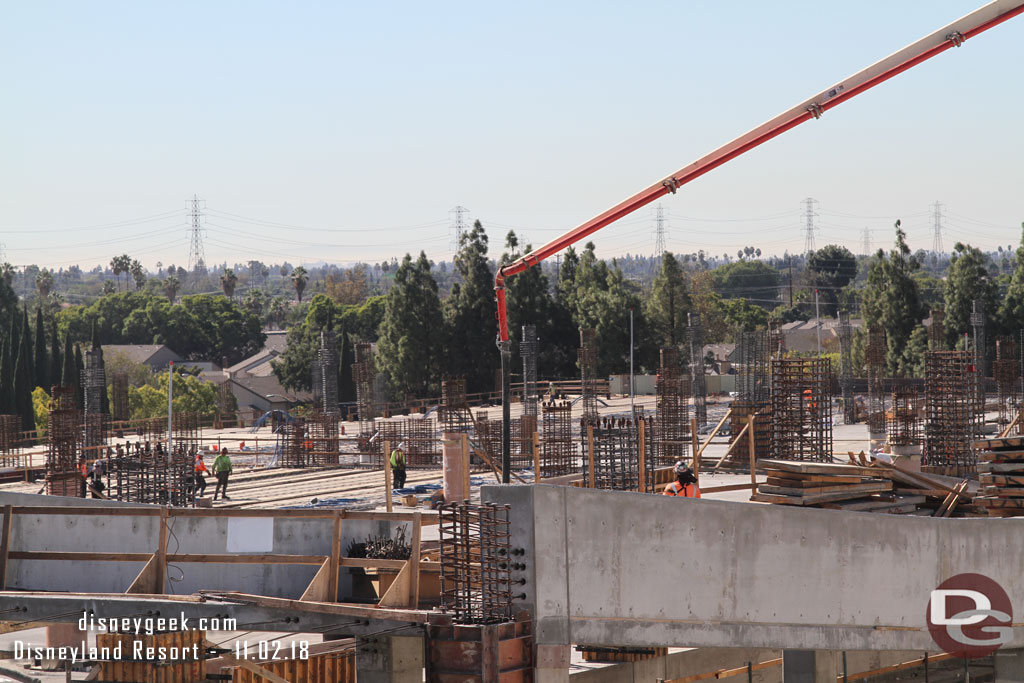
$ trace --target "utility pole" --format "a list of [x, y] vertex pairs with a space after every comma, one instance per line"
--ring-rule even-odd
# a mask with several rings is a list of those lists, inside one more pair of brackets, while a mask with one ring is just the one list
[[794, 295], [793, 280], [792, 255], [788, 257], [789, 285], [789, 305], [791, 309], [793, 306]]
[[814, 233], [815, 229], [814, 220], [818, 214], [814, 211], [814, 206], [819, 203], [814, 198], [808, 198], [803, 201], [805, 205], [805, 218], [806, 222], [805, 229], [805, 244], [804, 253], [807, 254], [815, 250], [815, 240]]
[[663, 206], [659, 203], [655, 208], [655, 256], [659, 258], [664, 258], [665, 248], [665, 219]]
[[463, 235], [466, 231], [468, 227], [468, 221], [469, 209], [460, 205], [454, 207], [449, 211], [450, 219], [450, 230], [452, 237], [452, 250], [457, 252], [460, 247]]
[[202, 270], [205, 266], [204, 249], [202, 239], [202, 205], [203, 200], [199, 200], [195, 194], [188, 203], [190, 211], [191, 225], [190, 231], [191, 235], [189, 258], [189, 271]]

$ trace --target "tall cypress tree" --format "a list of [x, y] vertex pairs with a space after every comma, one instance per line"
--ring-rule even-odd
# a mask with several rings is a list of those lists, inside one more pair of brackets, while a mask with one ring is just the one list
[[56, 327], [56, 323], [51, 330], [51, 345], [49, 358], [50, 362], [48, 379], [50, 384], [44, 388], [49, 392], [51, 389], [51, 385], [60, 385], [62, 372], [62, 359], [61, 348]]
[[63, 349], [64, 349], [62, 371], [60, 384], [65, 387], [75, 387], [75, 379], [76, 369], [74, 357], [74, 349], [70, 339], [70, 333], [67, 333], [65, 337]]
[[34, 364], [35, 376], [33, 385], [45, 388], [44, 390], [49, 391], [50, 387], [49, 378], [50, 366], [46, 348], [46, 336], [43, 324], [43, 317], [41, 307], [37, 307], [34, 343], [35, 341]]
[[84, 408], [84, 368], [83, 357], [80, 345], [75, 344], [74, 362], [75, 368], [74, 377], [76, 393], [76, 404], [80, 409]]
[[27, 348], [26, 361], [26, 368], [28, 372], [26, 382], [29, 386], [29, 396], [35, 386], [35, 373], [33, 357], [33, 341], [31, 336], [28, 313], [27, 314], [27, 304], [23, 309], [21, 337]]
[[15, 374], [14, 393], [16, 413], [21, 416], [22, 430], [35, 430], [34, 412], [32, 398], [32, 377], [30, 371], [30, 356], [28, 335], [21, 335]]
[[2, 346], [2, 352], [0, 352], [0, 414], [15, 414], [14, 395], [14, 374], [10, 344], [11, 340], [10, 331], [8, 327], [7, 333], [3, 335]]

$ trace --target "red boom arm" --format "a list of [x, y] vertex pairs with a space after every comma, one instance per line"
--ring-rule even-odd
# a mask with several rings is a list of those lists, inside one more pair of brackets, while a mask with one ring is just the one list
[[820, 118], [824, 112], [954, 46], [958, 47], [967, 39], [1024, 12], [1024, 0], [996, 0], [880, 61], [743, 135], [659, 182], [645, 189], [549, 243], [500, 268], [495, 276], [499, 347], [509, 340], [506, 306], [505, 278], [526, 270], [593, 233], [691, 181], [811, 118]]

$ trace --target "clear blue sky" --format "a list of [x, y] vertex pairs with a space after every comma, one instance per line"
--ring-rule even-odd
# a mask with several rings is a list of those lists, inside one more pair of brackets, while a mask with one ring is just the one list
[[[186, 200], [196, 193], [207, 202], [206, 262], [377, 260], [422, 249], [436, 260], [450, 257], [449, 209], [461, 204], [486, 225], [496, 255], [510, 226], [537, 246], [827, 86], [980, 6], [980, 0], [821, 2], [640, 2], [471, 2], [33, 2], [7, 3], [0, 31], [0, 235], [11, 263], [90, 267], [124, 251], [148, 265], [188, 262]], [[893, 219], [902, 218], [914, 249], [932, 247], [931, 202], [946, 204], [945, 248], [962, 239], [987, 248], [1018, 243], [1024, 212], [1021, 65], [1024, 61], [1024, 17], [1019, 17], [841, 106], [689, 185], [663, 201], [669, 220], [668, 249], [732, 254], [748, 243], [770, 253], [803, 250], [801, 200], [812, 196], [820, 202], [817, 246], [836, 241], [859, 253], [863, 229], [871, 228], [874, 247], [891, 244]], [[653, 252], [652, 212], [645, 210], [595, 236], [601, 255]], [[269, 222], [319, 229], [272, 228]]]

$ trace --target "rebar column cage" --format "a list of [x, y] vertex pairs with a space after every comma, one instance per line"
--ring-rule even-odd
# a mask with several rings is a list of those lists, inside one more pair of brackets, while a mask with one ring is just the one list
[[[377, 439], [375, 443], [376, 466], [381, 468], [389, 466], [391, 452], [402, 444], [405, 432], [404, 421], [400, 418], [389, 418], [376, 421], [377, 433]], [[390, 450], [384, 449], [386, 444]]]
[[81, 436], [80, 416], [75, 403], [75, 391], [74, 387], [54, 386], [51, 390], [51, 400], [48, 417], [48, 445], [46, 463], [46, 486], [48, 495], [53, 495], [82, 497], [82, 481], [78, 466], [78, 449]]
[[588, 422], [595, 422], [598, 416], [597, 403], [596, 375], [597, 357], [596, 331], [592, 329], [584, 329], [580, 328], [580, 347], [578, 351], [578, 359], [581, 375], [581, 401], [583, 412], [583, 419]]
[[[985, 334], [985, 308], [984, 301], [975, 299], [972, 303], [972, 311], [969, 318], [974, 335], [973, 344], [975, 363], [977, 367], [979, 376], [983, 378], [988, 375], [987, 352]], [[983, 389], [983, 382], [978, 382], [978, 387]], [[982, 390], [980, 400], [984, 402], [984, 395]]]
[[201, 445], [202, 436], [201, 421], [199, 413], [190, 411], [178, 411], [173, 414], [173, 445], [175, 453], [182, 453], [187, 454], [198, 451]]
[[235, 404], [234, 397], [230, 382], [227, 381], [217, 385], [217, 403], [218, 419], [222, 426], [225, 421], [232, 420], [235, 418], [234, 412]]
[[704, 364], [703, 343], [703, 331], [700, 314], [692, 311], [688, 316], [688, 330], [691, 385], [694, 410], [694, 416], [699, 428], [707, 425], [706, 388], [706, 378]]
[[993, 374], [997, 389], [997, 399], [999, 411], [998, 424], [1005, 425], [1013, 421], [1020, 409], [1020, 396], [1018, 391], [1020, 376], [1020, 371], [1015, 340], [1010, 337], [1000, 337], [996, 342], [996, 359], [993, 363]]
[[520, 354], [523, 365], [523, 382], [522, 415], [527, 416], [533, 416], [535, 425], [538, 412], [538, 406], [539, 398], [537, 384], [537, 356], [539, 348], [539, 343], [535, 325], [522, 325], [522, 339], [520, 343]]
[[573, 407], [567, 402], [542, 403], [541, 448], [539, 457], [540, 467], [539, 479], [573, 474], [579, 471], [573, 433], [571, 413]]
[[772, 457], [772, 429], [771, 402], [766, 400], [757, 402], [747, 400], [735, 399], [730, 406], [730, 431], [736, 443], [723, 466], [727, 467], [749, 469], [749, 429], [744, 433], [744, 428], [748, 426], [750, 415], [756, 415], [755, 422], [754, 446], [756, 459], [767, 459]]
[[441, 465], [441, 449], [439, 436], [434, 418], [430, 416], [423, 416], [411, 415], [404, 421], [406, 447], [405, 451], [408, 468], [432, 468]]
[[371, 343], [356, 343], [355, 348], [355, 361], [353, 365], [353, 380], [356, 388], [357, 410], [359, 425], [359, 451], [366, 452], [370, 451], [369, 442], [376, 430], [374, 423], [376, 416], [376, 408], [373, 400], [376, 371]]
[[122, 372], [114, 372], [111, 376], [111, 416], [114, 421], [125, 421], [129, 419], [128, 395], [128, 378], [126, 373]]
[[885, 410], [884, 376], [887, 352], [885, 333], [882, 329], [875, 327], [869, 327], [867, 334], [867, 344], [865, 350], [865, 361], [867, 373], [868, 394], [867, 421], [870, 434], [879, 434], [885, 432]]
[[277, 433], [277, 448], [279, 455], [279, 463], [281, 467], [298, 468], [306, 467], [309, 463], [309, 449], [307, 448], [308, 436], [306, 423], [304, 419], [298, 418], [292, 421], [279, 425]]
[[20, 439], [21, 423], [20, 416], [16, 415], [5, 414], [0, 416], [0, 454], [14, 457], [1, 457], [0, 461], [6, 466], [14, 467], [22, 465], [22, 457], [14, 455], [20, 452], [21, 448]]
[[438, 412], [443, 432], [471, 432], [473, 421], [468, 406], [466, 391], [466, 380], [462, 378], [447, 378], [441, 382], [441, 401]]
[[886, 427], [888, 442], [890, 446], [904, 447], [921, 445], [922, 441], [921, 421], [920, 417], [921, 395], [919, 387], [904, 381], [896, 381], [892, 387], [890, 408], [886, 415]]
[[923, 465], [942, 469], [957, 476], [973, 473], [976, 462], [976, 455], [971, 448], [971, 443], [979, 434], [980, 426], [974, 404], [976, 392], [974, 385], [978, 380], [971, 351], [929, 351], [926, 355], [925, 379], [926, 393], [926, 421]]
[[928, 343], [929, 350], [946, 350], [944, 319], [945, 315], [943, 309], [932, 309], [930, 313], [931, 321], [928, 331]]
[[320, 403], [318, 404], [318, 412], [325, 414], [337, 414], [339, 409], [338, 380], [338, 371], [339, 363], [337, 345], [337, 335], [333, 330], [325, 329], [320, 332], [320, 347], [317, 351], [317, 365], [319, 372]]
[[165, 451], [152, 449], [150, 443], [137, 443], [126, 447], [119, 444], [114, 454], [109, 451], [103, 462], [106, 482], [105, 495], [118, 501], [179, 506], [192, 506], [196, 494], [194, 480], [194, 459], [188, 452], [177, 448], [169, 460]]
[[663, 348], [660, 352], [661, 365], [656, 376], [656, 415], [653, 432], [649, 437], [654, 443], [652, 467], [667, 467], [680, 460], [688, 460], [691, 446], [690, 422], [688, 412], [688, 402], [690, 393], [689, 380], [684, 377], [678, 365], [678, 354], [675, 348]]
[[514, 561], [511, 556], [509, 510], [509, 505], [454, 503], [441, 506], [439, 518], [441, 597], [443, 610], [452, 614], [454, 622], [462, 624], [487, 624], [509, 622], [512, 617], [512, 600], [510, 568]]
[[[533, 446], [533, 435], [536, 431], [536, 416], [522, 416], [510, 419], [510, 450], [511, 466], [513, 470], [532, 468], [533, 464], [532, 450]], [[501, 451], [501, 428], [502, 424], [500, 419], [491, 419], [487, 416], [485, 411], [479, 411], [475, 419], [475, 428], [477, 445], [483, 449], [495, 464], [500, 463]], [[490, 471], [486, 463], [481, 463], [486, 471]], [[525, 433], [523, 427], [525, 423], [527, 427]]]
[[832, 460], [832, 374], [829, 360], [816, 358], [786, 358], [772, 361], [772, 457], [776, 459], [804, 461], [819, 461], [828, 462]]
[[590, 435], [586, 424], [582, 425], [581, 439], [583, 451], [587, 456], [583, 458], [584, 480], [589, 485], [590, 478], [589, 465], [591, 458], [594, 464], [594, 487], [600, 489], [626, 491], [637, 491], [639, 484], [639, 439], [638, 420], [626, 417], [605, 417], [592, 427], [593, 441], [593, 455], [588, 454], [591, 443]]
[[767, 402], [770, 398], [770, 362], [772, 355], [768, 332], [762, 331], [740, 332], [734, 359], [739, 368], [737, 379], [737, 395], [740, 400], [756, 403]]
[[324, 413], [317, 412], [309, 416], [306, 424], [309, 453], [307, 457], [308, 466], [317, 466], [338, 465], [340, 457], [340, 433], [337, 412], [331, 411]]
[[84, 397], [83, 426], [82, 446], [87, 458], [97, 458], [100, 450], [105, 443], [107, 434], [105, 417], [102, 413], [102, 400], [106, 387], [105, 372], [102, 361], [102, 354], [97, 348], [85, 351], [84, 365], [83, 392]]
[[844, 423], [849, 425], [857, 422], [857, 413], [853, 395], [853, 380], [852, 343], [853, 335], [848, 311], [839, 311], [838, 333], [840, 348], [840, 375], [839, 382], [843, 404]]

